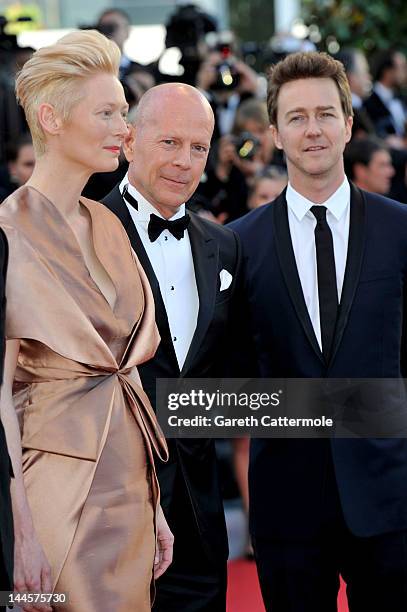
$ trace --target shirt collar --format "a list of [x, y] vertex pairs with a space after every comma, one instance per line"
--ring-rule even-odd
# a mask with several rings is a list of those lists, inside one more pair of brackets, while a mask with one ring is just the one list
[[353, 92], [351, 92], [352, 102], [352, 107], [356, 109], [361, 109], [363, 104], [363, 101], [361, 97], [355, 93]]
[[[164, 218], [160, 212], [151, 204], [147, 201], [143, 195], [129, 182], [128, 174], [127, 172], [119, 186], [120, 193], [122, 194], [126, 185], [131, 196], [137, 200], [138, 206], [138, 210], [126, 202], [125, 202], [132, 214], [133, 218], [135, 218], [139, 221], [149, 222], [151, 213], [163, 218]], [[178, 210], [174, 215], [170, 217], [170, 220], [175, 220], [185, 215], [185, 203], [180, 205]]]
[[373, 88], [375, 92], [384, 103], [389, 103], [394, 98], [394, 94], [392, 90], [385, 86], [380, 82], [376, 82]]
[[[350, 186], [346, 176], [341, 185], [328, 199], [328, 200], [320, 204], [326, 207], [338, 221], [340, 219], [346, 210], [350, 202]], [[309, 200], [299, 193], [288, 183], [286, 195], [287, 204], [290, 209], [295, 215], [300, 222], [316, 203]]]
[[129, 67], [131, 64], [132, 63], [129, 57], [128, 57], [124, 54], [121, 55], [120, 63], [120, 67], [121, 69], [125, 69]]

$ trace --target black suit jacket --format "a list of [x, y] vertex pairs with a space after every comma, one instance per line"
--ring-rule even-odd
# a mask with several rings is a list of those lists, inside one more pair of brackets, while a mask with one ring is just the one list
[[[172, 341], [166, 312], [157, 279], [127, 207], [117, 187], [101, 201], [120, 219], [128, 234], [132, 245], [148, 277], [154, 296], [156, 312], [156, 320], [161, 338], [161, 342], [154, 358], [139, 367], [142, 384], [154, 408], [156, 400], [156, 378], [211, 377], [224, 376], [226, 370], [223, 352], [226, 348], [228, 326], [240, 261], [240, 249], [237, 235], [229, 229], [212, 223], [192, 213], [188, 232], [191, 244], [199, 299], [199, 311], [197, 325], [183, 368], [180, 372]], [[169, 514], [173, 498], [175, 479], [178, 474], [184, 481], [202, 543], [209, 557], [215, 564], [224, 563], [228, 551], [223, 509], [218, 479], [217, 463], [213, 439], [177, 439], [169, 441], [170, 458], [167, 464], [158, 464], [157, 468], [161, 491], [161, 501], [164, 511]], [[229, 288], [221, 292], [219, 273], [224, 267], [235, 278]], [[175, 506], [175, 512], [182, 512], [182, 508]]]
[[[231, 225], [241, 236], [242, 245], [247, 317], [250, 323], [250, 332], [255, 340], [255, 351], [261, 376], [281, 378], [400, 378], [405, 361], [406, 344], [403, 332], [406, 321], [407, 227], [407, 210], [405, 206], [381, 196], [366, 193], [352, 186], [351, 191], [350, 229], [345, 276], [332, 355], [328, 364], [324, 359], [315, 335], [303, 295], [290, 236], [285, 192], [272, 203], [254, 211]], [[315, 533], [321, 523], [323, 493], [329, 454], [332, 458], [344, 517], [350, 530], [358, 536], [369, 536], [407, 528], [407, 439], [347, 439], [317, 440], [285, 439], [252, 441], [250, 475], [251, 507], [251, 529], [257, 537], [284, 536], [306, 537]]]
[[[3, 426], [0, 420], [0, 555], [2, 555], [2, 559], [0, 559], [0, 590], [13, 589], [13, 525], [10, 498], [10, 477], [12, 473]], [[0, 339], [0, 384], [3, 379], [3, 371], [5, 340], [5, 314], [6, 306], [5, 289], [8, 255], [8, 246], [6, 236], [0, 228]]]
[[382, 101], [378, 95], [373, 91], [370, 96], [365, 100], [363, 106], [370, 118], [375, 128], [376, 134], [383, 139], [390, 135], [397, 133], [393, 118], [387, 106]]

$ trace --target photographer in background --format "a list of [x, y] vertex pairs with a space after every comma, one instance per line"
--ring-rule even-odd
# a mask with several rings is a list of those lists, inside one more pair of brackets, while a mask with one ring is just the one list
[[211, 104], [215, 117], [215, 123], [214, 140], [231, 132], [234, 124], [237, 110], [243, 101], [256, 95], [258, 87], [258, 77], [255, 71], [242, 61], [236, 57], [233, 47], [233, 41], [230, 33], [225, 32], [213, 37], [212, 43], [213, 47], [201, 65], [196, 78], [196, 85], [205, 95]]
[[204, 177], [197, 189], [198, 195], [194, 197], [200, 197], [206, 202], [206, 206], [218, 219], [222, 223], [229, 222], [240, 217], [248, 211], [247, 204], [249, 186], [257, 173], [261, 172], [264, 166], [261, 157], [261, 142], [249, 132], [243, 132], [237, 135], [226, 135], [220, 138], [211, 151], [211, 155], [206, 168]]
[[206, 170], [206, 180], [199, 185], [198, 194], [206, 199], [207, 205], [220, 222], [225, 223], [233, 220], [248, 212], [247, 203], [249, 192], [257, 176], [261, 174], [268, 165], [272, 164], [284, 167], [282, 158], [275, 150], [272, 142], [267, 111], [265, 103], [254, 98], [244, 100], [237, 110], [235, 120], [231, 134], [222, 136], [214, 145]]
[[[182, 74], [177, 75], [176, 80], [180, 80], [184, 83], [194, 86], [196, 81], [196, 77], [202, 63], [205, 59], [208, 51], [207, 45], [205, 39], [207, 34], [217, 30], [217, 26], [216, 19], [193, 4], [188, 4], [179, 7], [169, 18], [166, 24], [166, 32], [165, 45], [166, 49], [177, 48], [181, 54], [179, 65], [182, 70]], [[158, 67], [162, 56], [156, 61], [156, 81], [161, 83], [175, 80], [173, 76], [161, 73]]]
[[285, 163], [281, 154], [275, 147], [271, 132], [267, 110], [266, 102], [255, 98], [250, 98], [241, 103], [236, 113], [232, 134], [237, 136], [243, 132], [249, 133], [259, 141], [260, 145], [260, 158], [264, 165], [278, 165], [285, 168]]

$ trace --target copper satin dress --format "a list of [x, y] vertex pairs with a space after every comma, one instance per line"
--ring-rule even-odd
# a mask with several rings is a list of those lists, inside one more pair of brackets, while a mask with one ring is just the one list
[[67, 592], [68, 604], [55, 605], [53, 609], [68, 612], [143, 612], [151, 609], [150, 591], [155, 547], [155, 511], [159, 493], [152, 455], [167, 459], [167, 449], [147, 397], [141, 388], [136, 366], [154, 355], [159, 339], [155, 323], [153, 299], [148, 282], [131, 249], [126, 233], [115, 216], [102, 205], [84, 198], [80, 201], [90, 214], [95, 252], [117, 290], [113, 310], [90, 275], [75, 235], [55, 205], [32, 187], [21, 187], [0, 206], [0, 221], [9, 241], [9, 261], [7, 289], [6, 339], [22, 339], [15, 379], [15, 403], [22, 420], [23, 471], [27, 493], [37, 533], [51, 567], [55, 592]]

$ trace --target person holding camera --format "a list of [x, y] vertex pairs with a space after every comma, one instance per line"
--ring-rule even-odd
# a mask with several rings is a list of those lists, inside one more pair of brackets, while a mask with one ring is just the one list
[[215, 124], [213, 140], [231, 132], [234, 124], [237, 109], [244, 100], [256, 95], [258, 85], [257, 74], [246, 64], [234, 55], [229, 44], [219, 45], [216, 50], [210, 51], [207, 57], [202, 63], [196, 77], [196, 86], [202, 91], [209, 101], [215, 116]]

